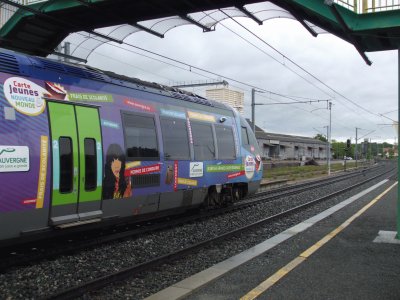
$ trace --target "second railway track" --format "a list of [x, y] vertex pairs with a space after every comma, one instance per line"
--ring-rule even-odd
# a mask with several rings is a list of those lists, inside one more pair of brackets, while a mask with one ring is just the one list
[[[197, 249], [205, 247], [211, 243], [215, 243], [222, 239], [223, 240], [228, 238], [233, 235], [237, 235], [239, 231], [250, 230], [240, 225], [242, 227], [235, 230], [230, 230], [211, 239], [206, 239], [200, 242], [195, 243], [191, 246], [177, 252], [171, 251], [171, 253], [163, 254], [158, 258], [154, 258], [154, 256], [150, 259], [135, 264], [135, 266], [123, 268], [112, 274], [105, 276], [99, 276], [98, 278], [81, 285], [77, 285], [66, 291], [48, 296], [49, 298], [62, 299], [67, 299], [76, 297], [94, 289], [98, 289], [105, 284], [109, 284], [109, 283], [127, 276], [132, 276], [132, 273], [136, 273], [150, 268], [149, 263], [153, 266], [156, 264], [161, 264], [165, 262], [165, 260], [170, 261], [175, 257], [181, 257], [184, 251], [186, 253], [191, 253]], [[315, 199], [309, 203], [304, 203], [302, 206], [298, 205], [287, 212], [275, 213], [269, 218], [265, 218], [257, 222], [253, 222], [253, 224], [247, 224], [247, 227], [255, 227], [260, 226], [261, 223], [270, 222], [278, 218], [282, 218], [282, 215], [292, 213], [297, 210], [304, 209], [305, 206], [309, 206], [315, 203], [322, 201], [326, 196], [317, 200]], [[329, 195], [330, 198], [334, 197], [337, 193], [344, 193], [345, 189], [334, 194]], [[356, 184], [358, 185], [367, 183], [365, 182]], [[374, 180], [372, 177], [368, 181]], [[347, 190], [354, 187], [348, 187]], [[149, 251], [152, 251], [149, 246]], [[382, 177], [382, 174], [378, 175]], [[132, 249], [133, 252], [136, 249]]]
[[286, 197], [315, 189], [321, 188], [329, 184], [340, 182], [359, 176], [365, 177], [371, 172], [376, 172], [383, 168], [383, 165], [344, 174], [337, 176], [290, 185], [268, 191], [264, 191], [231, 206], [194, 213], [184, 214], [160, 219], [144, 223], [136, 223], [115, 227], [114, 229], [97, 232], [92, 232], [71, 236], [67, 236], [62, 239], [51, 240], [40, 242], [31, 243], [20, 247], [8, 247], [2, 250], [0, 262], [0, 270], [4, 270], [11, 267], [29, 264], [45, 259], [53, 259], [61, 255], [67, 255], [82, 250], [101, 245], [102, 244], [134, 237], [164, 229], [192, 222], [243, 209], [247, 207], [252, 206]]

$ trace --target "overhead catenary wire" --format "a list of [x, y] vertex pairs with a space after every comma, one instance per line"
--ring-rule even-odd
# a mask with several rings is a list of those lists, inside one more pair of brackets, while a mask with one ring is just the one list
[[348, 101], [359, 108], [370, 114], [377, 116], [377, 114], [369, 110], [358, 104], [342, 94], [325, 83], [317, 77], [303, 67], [298, 64], [280, 51], [267, 42], [256, 34], [243, 25], [232, 17], [224, 12], [223, 10], [219, 9], [221, 12], [237, 24], [244, 29], [263, 43], [274, 51], [281, 55], [283, 58], [287, 60], [307, 74], [316, 80], [324, 86], [330, 90], [344, 99]]
[[[364, 111], [375, 116], [379, 116], [379, 115], [361, 106], [339, 92], [329, 86], [323, 82], [318, 78], [312, 74], [296, 63], [288, 57], [265, 41], [250, 30], [244, 26], [227, 14], [224, 11], [220, 10], [222, 13], [241, 27], [261, 41], [279, 54], [285, 59], [292, 63], [318, 81], [332, 91], [355, 106], [360, 108]], [[274, 58], [272, 58], [286, 68], [292, 71], [294, 71], [285, 64], [280, 62]], [[351, 110], [355, 113], [357, 112], [350, 108], [343, 102], [336, 98], [339, 102], [347, 108]], [[362, 115], [359, 115], [363, 118], [369, 122], [371, 122], [371, 120]], [[318, 87], [317, 88], [329, 96], [332, 96], [326, 92]], [[348, 127], [342, 126], [338, 123], [340, 127], [343, 127], [349, 129]], [[259, 47], [255, 46], [257, 49], [261, 49]], [[270, 57], [273, 57], [269, 54], [266, 54]], [[248, 41], [247, 43], [254, 44]], [[243, 39], [247, 41], [245, 38], [241, 37]], [[263, 54], [266, 52], [262, 50]], [[315, 87], [317, 85], [311, 84]], [[302, 75], [301, 78], [305, 79]], [[297, 74], [296, 72], [293, 73]], [[309, 82], [308, 80], [305, 81]]]
[[[133, 45], [129, 43], [125, 42], [123, 44], [151, 54], [183, 65], [190, 68], [186, 69], [181, 67], [153, 57], [125, 48], [112, 42], [108, 42], [107, 45], [108, 45], [139, 55], [161, 62], [180, 69], [211, 79], [212, 78], [202, 74], [194, 71], [193, 68], [203, 72], [211, 74], [215, 76], [227, 79], [248, 87], [257, 89], [270, 94], [299, 102], [295, 98], [306, 98], [308, 97], [296, 96], [291, 96], [285, 95], [271, 91], [265, 89], [260, 87], [237, 80], [233, 78], [222, 75], [187, 63], [146, 49]], [[297, 109], [313, 114], [323, 119], [321, 116], [308, 110], [301, 108], [297, 107]], [[97, 37], [91, 37], [96, 40], [97, 40]], [[85, 35], [81, 33], [76, 34], [80, 34], [85, 37]], [[349, 129], [344, 126], [340, 125], [339, 126]], [[264, 97], [261, 93], [259, 96]], [[324, 101], [327, 99], [319, 99]]]
[[[226, 29], [257, 49], [269, 57], [301, 78], [313, 86], [332, 98], [336, 98], [335, 97], [331, 95], [313, 83], [303, 76], [302, 76], [297, 72], [295, 71], [286, 64], [281, 62], [265, 51], [235, 31], [229, 28], [220, 22], [219, 24]], [[311, 111], [306, 110], [298, 107], [296, 105], [296, 109], [308, 112], [318, 116], [318, 117], [323, 118], [318, 114], [316, 114]], [[355, 113], [358, 113], [349, 107], [344, 103], [338, 99], [339, 102], [347, 108]], [[243, 27], [241, 24], [240, 24], [230, 16], [223, 12], [225, 16], [232, 20]], [[211, 14], [207, 14], [203, 11], [204, 14], [212, 19], [216, 22], [218, 22], [216, 19], [211, 16]], [[349, 127], [343, 126], [339, 121], [339, 126], [343, 128], [350, 129]], [[368, 121], [371, 121], [362, 115], [360, 116]], [[289, 58], [288, 57], [282, 54], [284, 59], [285, 58]], [[258, 95], [265, 98], [262, 94]], [[281, 54], [280, 50], [277, 52]], [[253, 34], [252, 32], [247, 29], [247, 31], [251, 32]]]
[[[302, 67], [281, 52], [277, 49], [265, 41], [257, 35], [227, 14], [223, 10], [219, 9], [221, 12], [236, 23], [254, 36], [266, 45], [278, 53], [284, 58], [286, 59], [306, 73], [328, 88], [329, 89], [358, 107], [371, 114], [376, 115], [376, 114], [364, 108], [346, 97], [329, 86], [323, 82], [318, 78]], [[222, 77], [238, 83], [249, 87], [259, 89], [265, 92], [269, 92], [278, 95], [282, 96], [281, 94], [266, 90], [267, 89], [257, 87], [253, 85], [245, 83], [241, 81], [226, 76], [220, 75], [214, 72], [198, 67], [192, 65], [166, 56], [143, 48], [136, 46], [126, 42], [121, 43], [129, 46], [152, 54], [175, 62], [186, 66], [190, 68], [190, 69], [195, 68], [200, 71], [208, 73], [213, 75]], [[112, 45], [119, 48], [124, 49], [124, 48]], [[271, 55], [267, 54], [268, 56], [272, 57]], [[300, 74], [299, 76], [303, 78]]]
[[[208, 79], [215, 79], [205, 75], [176, 65], [141, 53], [131, 50], [123, 48], [123, 50], [142, 56], [171, 66], [180, 69], [184, 71], [193, 73], [204, 77]], [[296, 100], [293, 98], [308, 99], [305, 103], [309, 103], [311, 99], [312, 102], [328, 101], [325, 99], [318, 99], [306, 97], [289, 95], [284, 95], [277, 93], [270, 92], [276, 96], [286, 98], [292, 100]], [[296, 109], [312, 114], [324, 120], [325, 118], [318, 114], [308, 110], [300, 107], [296, 107]], [[97, 51], [92, 54], [98, 55], [119, 61], [119, 60], [100, 53]], [[258, 96], [268, 99], [272, 100], [272, 98], [265, 97], [262, 93]], [[154, 73], [148, 72], [149, 73], [167, 79], [169, 79]], [[348, 129], [348, 127], [341, 125], [339, 126]], [[304, 102], [297, 101], [293, 103], [302, 103]], [[120, 46], [109, 44], [110, 46], [114, 46], [118, 47]], [[133, 67], [138, 68], [137, 66], [131, 65]], [[275, 101], [279, 101], [278, 99], [274, 99]], [[130, 65], [130, 64], [124, 62], [125, 64]], [[239, 89], [240, 87], [235, 86]], [[146, 70], [142, 70], [146, 72]]]
[[[195, 69], [205, 73], [211, 74], [215, 76], [229, 80], [248, 87], [257, 89], [262, 91], [268, 93], [285, 98], [293, 100], [291, 97], [259, 87], [233, 78], [228, 76], [217, 73], [200, 67], [175, 59], [162, 54], [157, 53], [153, 51], [137, 46], [127, 42], [122, 43], [128, 46], [151, 54], [174, 62], [185, 66], [189, 68], [188, 71], [193, 72], [193, 69]], [[107, 44], [120, 49], [147, 57], [151, 58], [143, 54], [140, 54], [134, 51], [115, 44], [113, 42], [107, 43]], [[84, 34], [78, 32], [77, 34], [84, 36]], [[97, 40], [95, 36], [90, 38]], [[163, 61], [161, 62], [169, 64]], [[194, 73], [200, 75], [202, 74], [196, 73]], [[171, 65], [176, 67], [176, 65]]]
[[[254, 86], [255, 85], [245, 83], [241, 81], [206, 70], [207, 69], [197, 67], [190, 64], [185, 63], [181, 61], [174, 59], [168, 57], [128, 43], [124, 42], [123, 44], [136, 48], [140, 50], [163, 58], [169, 60], [173, 61], [177, 63], [182, 64], [189, 68], [190, 72], [206, 77], [204, 74], [196, 73], [192, 71], [193, 68], [203, 72], [228, 79], [228, 80], [236, 82], [242, 85], [268, 92], [272, 94], [290, 99], [294, 97], [300, 97], [298, 96], [290, 96], [290, 97], [261, 88]], [[343, 98], [349, 101], [353, 104], [367, 112], [372, 114], [376, 116], [377, 114], [371, 112], [344, 96], [321, 81], [313, 75], [306, 70], [301, 67], [279, 51], [267, 43], [257, 36], [264, 43], [270, 47], [275, 51], [281, 55], [285, 59], [293, 63], [298, 67], [317, 80], [334, 92]], [[110, 43], [107, 43], [110, 45], [129, 51], [129, 50]], [[246, 28], [238, 22], [232, 18], [228, 16], [230, 18], [244, 28]], [[179, 67], [180, 66], [172, 65], [175, 67]], [[249, 32], [255, 35], [250, 30]], [[168, 62], [163, 61], [164, 64]], [[144, 55], [143, 53], [139, 55]]]

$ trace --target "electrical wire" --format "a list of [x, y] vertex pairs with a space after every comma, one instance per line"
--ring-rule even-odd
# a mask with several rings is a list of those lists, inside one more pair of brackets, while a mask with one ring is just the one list
[[325, 83], [317, 77], [307, 70], [288, 57], [280, 51], [264, 40], [257, 35], [239, 22], [224, 12], [223, 10], [219, 9], [221, 12], [237, 24], [244, 29], [263, 43], [274, 51], [281, 55], [284, 59], [286, 59], [301, 70], [316, 80], [324, 86], [330, 90], [344, 99], [348, 101], [359, 108], [370, 114], [377, 116], [377, 114], [363, 107], [342, 94]]
[[[154, 52], [128, 43], [123, 43], [129, 46], [151, 54], [177, 63], [182, 64], [189, 68], [189, 71], [198, 75], [211, 79], [214, 79], [203, 74], [197, 73], [192, 70], [192, 68], [196, 69], [203, 72], [207, 73], [230, 80], [243, 85], [261, 90], [261, 91], [268, 92], [275, 95], [289, 99], [298, 98], [304, 98], [299, 96], [290, 96], [284, 95], [277, 93], [261, 88], [255, 86], [226, 76], [221, 75], [217, 73], [201, 68], [186, 63]], [[228, 15], [225, 12], [221, 11], [231, 19], [249, 32], [260, 40], [269, 47], [281, 55], [285, 59], [289, 61], [293, 64], [312, 77], [332, 91], [348, 101], [354, 105], [367, 112], [376, 116], [376, 114], [368, 110], [354, 102], [332, 88], [327, 85], [319, 79], [299, 65], [275, 48], [269, 44]], [[106, 44], [140, 55], [145, 56], [144, 54], [135, 52], [118, 46], [110, 43]], [[251, 44], [263, 52], [270, 57], [279, 62], [270, 55], [252, 43], [248, 41]], [[309, 81], [299, 74], [293, 70], [289, 68], [289, 69], [302, 78], [309, 82]], [[172, 64], [169, 65], [187, 71], [186, 69]], [[170, 63], [164, 61], [158, 60], [163, 63], [168, 64]], [[146, 56], [149, 58], [157, 60], [153, 57]], [[227, 29], [231, 31], [230, 29], [223, 25]], [[310, 83], [314, 86], [316, 85]], [[10, 9], [7, 10], [11, 11]]]

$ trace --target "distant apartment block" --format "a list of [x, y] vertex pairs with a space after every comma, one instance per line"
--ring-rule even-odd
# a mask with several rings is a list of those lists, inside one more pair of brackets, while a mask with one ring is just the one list
[[221, 88], [218, 88], [206, 90], [206, 97], [229, 105], [235, 108], [239, 113], [243, 115], [244, 111], [244, 93], [242, 92], [231, 90], [225, 87]]

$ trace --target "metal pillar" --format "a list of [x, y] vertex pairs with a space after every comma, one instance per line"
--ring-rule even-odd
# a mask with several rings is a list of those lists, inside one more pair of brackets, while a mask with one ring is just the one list
[[355, 157], [356, 167], [357, 169], [358, 161], [358, 129], [356, 126], [356, 132], [355, 143], [356, 141], [355, 146]]
[[[64, 53], [66, 56], [70, 56], [70, 47], [71, 43], [69, 42], [65, 42], [64, 45]], [[69, 62], [70, 61], [69, 58], [65, 58], [65, 60], [64, 58], [65, 62]]]
[[[400, 186], [398, 185], [397, 204], [397, 233], [396, 238], [399, 239], [400, 239], [400, 197], [399, 199], [400, 191]], [[400, 106], [400, 47], [398, 50], [398, 109]], [[400, 166], [399, 162], [399, 158], [397, 158], [398, 162], [398, 176], [399, 174]], [[398, 113], [398, 122], [400, 119], [400, 110]], [[397, 136], [399, 136], [399, 125], [397, 131]]]
[[251, 100], [252, 117], [252, 120], [253, 126], [252, 126], [254, 134], [255, 134], [255, 89], [253, 88], [252, 87], [251, 94], [252, 92], [251, 97], [252, 97]]
[[331, 173], [331, 112], [332, 102], [329, 102], [329, 128], [328, 145], [328, 177]]

